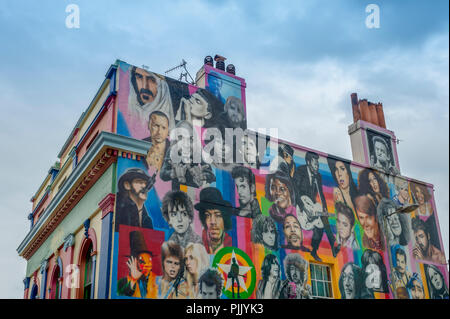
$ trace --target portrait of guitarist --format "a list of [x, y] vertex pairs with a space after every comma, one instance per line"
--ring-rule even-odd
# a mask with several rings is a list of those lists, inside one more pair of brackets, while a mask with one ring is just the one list
[[[328, 212], [324, 194], [323, 195], [322, 182], [322, 177], [319, 171], [319, 156], [317, 153], [308, 151], [305, 157], [306, 165], [301, 165], [296, 168], [293, 179], [295, 185], [296, 195], [300, 211], [309, 211], [309, 215], [312, 219], [314, 215], [314, 204], [319, 200], [322, 207], [322, 212]], [[325, 231], [334, 257], [338, 254], [340, 247], [336, 240], [329, 223], [327, 214], [317, 214], [316, 219], [321, 221], [321, 223], [317, 222], [313, 229], [313, 234], [311, 244], [312, 248], [311, 255], [316, 261], [322, 261], [320, 257], [316, 254], [323, 236], [323, 232]]]

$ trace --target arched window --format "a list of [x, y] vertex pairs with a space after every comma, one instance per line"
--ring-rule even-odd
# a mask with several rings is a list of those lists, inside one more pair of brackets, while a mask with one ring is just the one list
[[93, 265], [93, 256], [92, 258], [93, 247], [91, 243], [89, 247], [87, 250], [84, 268], [83, 289], [83, 298], [86, 299], [91, 299], [91, 292], [93, 285], [92, 281]]
[[35, 284], [34, 284], [31, 291], [30, 299], [37, 299], [38, 295], [38, 286]]
[[95, 293], [95, 274], [96, 266], [97, 244], [97, 239], [94, 228], [90, 228], [85, 233], [86, 237], [82, 241], [78, 257], [78, 261], [77, 265], [79, 270], [79, 285], [77, 288], [76, 298], [81, 299], [89, 299], [94, 298]]
[[54, 270], [51, 282], [50, 293], [50, 298], [53, 299], [59, 299], [60, 297], [60, 279], [61, 271], [59, 265], [57, 265]]

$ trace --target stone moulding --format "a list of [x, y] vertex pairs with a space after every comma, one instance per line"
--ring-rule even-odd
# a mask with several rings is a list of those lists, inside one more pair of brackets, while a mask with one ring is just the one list
[[99, 133], [81, 161], [77, 165], [69, 176], [59, 192], [54, 197], [41, 217], [31, 229], [17, 249], [17, 252], [26, 259], [29, 259], [51, 233], [95, 182], [112, 163], [116, 161], [120, 153], [129, 152], [137, 156], [142, 156], [146, 154], [150, 144], [149, 142], [134, 139], [107, 132]]

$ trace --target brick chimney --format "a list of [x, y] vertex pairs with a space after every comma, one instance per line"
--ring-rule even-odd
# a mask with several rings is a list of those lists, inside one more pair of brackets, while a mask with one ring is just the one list
[[365, 99], [358, 99], [357, 93], [351, 93], [351, 101], [353, 117], [353, 123], [349, 126], [348, 130], [351, 140], [353, 159], [355, 161], [368, 166], [374, 165], [375, 168], [384, 167], [376, 162], [376, 156], [374, 153], [374, 147], [373, 143], [375, 135], [384, 139], [389, 149], [387, 150], [392, 161], [386, 171], [390, 173], [399, 174], [399, 165], [396, 144], [397, 140], [394, 133], [386, 128], [385, 118], [382, 103], [373, 103]]
[[385, 119], [383, 109], [382, 103], [378, 102], [379, 103], [374, 103], [367, 101], [367, 99], [358, 100], [357, 93], [351, 93], [351, 99], [353, 115], [353, 120], [355, 124], [359, 119], [364, 121], [386, 129]]

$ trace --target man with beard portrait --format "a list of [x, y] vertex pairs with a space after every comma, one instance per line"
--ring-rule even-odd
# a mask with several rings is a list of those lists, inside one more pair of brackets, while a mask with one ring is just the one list
[[168, 84], [165, 79], [161, 76], [140, 68], [133, 66], [130, 72], [130, 90], [128, 102], [128, 108], [131, 116], [138, 119], [142, 122], [142, 126], [146, 126], [151, 113], [155, 111], [160, 111], [166, 114], [169, 120], [169, 129], [174, 128], [174, 113]]
[[413, 249], [413, 254], [415, 259], [431, 261], [437, 263], [446, 264], [445, 255], [436, 247], [431, 243], [431, 235], [426, 223], [418, 217], [414, 217], [412, 220], [412, 228], [414, 233], [415, 241], [415, 245]]
[[152, 187], [155, 181], [155, 176], [150, 177], [145, 171], [139, 168], [129, 168], [120, 176], [118, 184], [118, 191], [116, 207], [116, 231], [119, 231], [119, 225], [123, 225], [134, 226], [153, 229], [152, 219], [150, 217], [144, 205], [147, 199], [148, 193]]

